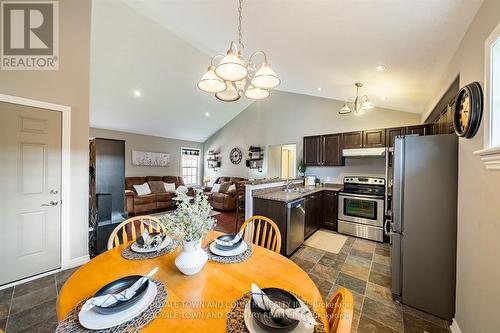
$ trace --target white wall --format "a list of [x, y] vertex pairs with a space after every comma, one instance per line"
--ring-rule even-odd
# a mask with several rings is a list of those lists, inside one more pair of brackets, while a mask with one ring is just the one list
[[59, 71], [0, 71], [0, 93], [65, 105], [72, 107], [71, 124], [71, 198], [70, 249], [70, 259], [74, 259], [88, 255], [88, 159], [89, 107], [90, 36], [91, 16], [91, 0], [59, 0]]
[[[198, 142], [179, 140], [124, 132], [95, 128], [90, 128], [90, 136], [92, 137], [125, 140], [125, 176], [180, 176], [181, 172], [180, 168], [181, 164], [181, 148], [195, 148], [200, 149], [203, 153], [203, 144]], [[170, 153], [170, 166], [166, 167], [156, 167], [134, 166], [131, 162], [132, 150], [160, 152]], [[199, 179], [201, 185], [203, 158], [203, 154], [200, 157], [200, 170]]]
[[[328, 99], [274, 90], [268, 99], [255, 102], [208, 139], [204, 145], [205, 152], [211, 149], [220, 150], [222, 159], [221, 168], [216, 172], [205, 167], [205, 174], [210, 175], [213, 182], [218, 176], [238, 176], [248, 178], [260, 178], [267, 177], [267, 150], [269, 145], [297, 143], [297, 157], [299, 161], [302, 157], [302, 136], [318, 134], [327, 134], [331, 133], [419, 124], [420, 116], [415, 114], [386, 109], [376, 108], [361, 116], [347, 115], [339, 115], [338, 111], [344, 102]], [[328, 176], [339, 178], [344, 173], [356, 172], [363, 173], [374, 169], [376, 174], [383, 173], [383, 164], [369, 159], [362, 161], [347, 161], [346, 167], [334, 167], [308, 168], [306, 174], [314, 174], [324, 178]], [[234, 147], [238, 147], [246, 154], [250, 145], [261, 146], [266, 149], [265, 155], [264, 168], [262, 173], [246, 168], [244, 161], [235, 167], [229, 160], [229, 152]]]
[[[486, 171], [478, 156], [473, 155], [473, 152], [483, 148], [483, 125], [473, 139], [459, 139], [458, 227], [456, 319], [463, 333], [487, 333], [500, 331], [498, 316], [500, 305], [500, 171]], [[428, 107], [428, 113], [451, 82], [460, 72], [460, 87], [476, 80], [484, 84], [484, 41], [500, 21], [500, 0], [485, 0], [447, 68], [439, 85], [443, 91], [437, 91], [432, 103]]]

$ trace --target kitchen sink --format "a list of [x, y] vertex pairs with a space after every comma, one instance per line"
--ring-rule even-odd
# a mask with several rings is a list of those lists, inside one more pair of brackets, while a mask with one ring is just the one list
[[289, 193], [306, 193], [307, 191], [306, 189], [302, 188], [292, 188], [286, 189], [287, 188], [283, 189], [284, 192]]

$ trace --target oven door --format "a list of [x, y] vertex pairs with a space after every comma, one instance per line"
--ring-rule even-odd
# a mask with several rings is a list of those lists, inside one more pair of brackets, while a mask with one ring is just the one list
[[378, 227], [383, 227], [384, 221], [384, 197], [378, 197], [367, 195], [362, 195], [347, 193], [339, 193], [338, 219], [340, 220], [358, 223], [366, 224]]

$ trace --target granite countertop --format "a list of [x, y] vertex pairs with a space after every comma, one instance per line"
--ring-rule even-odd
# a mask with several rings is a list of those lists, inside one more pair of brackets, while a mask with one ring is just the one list
[[292, 182], [300, 180], [304, 181], [303, 180], [303, 178], [296, 178], [286, 179], [278, 178], [274, 178], [272, 179], [263, 179], [251, 180], [246, 182], [247, 185], [258, 185], [272, 183], [284, 182], [288, 181]]
[[303, 191], [299, 192], [286, 192], [281, 189], [269, 192], [263, 193], [258, 193], [253, 195], [254, 198], [258, 198], [263, 199], [270, 200], [287, 202], [302, 198], [306, 196], [311, 194], [316, 193], [323, 191], [339, 191], [343, 188], [343, 184], [326, 184], [323, 186], [317, 187], [313, 186], [307, 187], [297, 187]]

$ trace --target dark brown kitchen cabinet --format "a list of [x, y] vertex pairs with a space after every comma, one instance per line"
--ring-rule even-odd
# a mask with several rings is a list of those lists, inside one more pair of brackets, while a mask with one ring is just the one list
[[287, 217], [286, 204], [285, 202], [279, 201], [270, 200], [259, 198], [253, 198], [253, 215], [259, 215], [268, 217], [276, 223], [280, 231], [282, 241], [280, 254], [285, 255], [286, 251], [286, 237], [287, 239], [286, 221]]
[[342, 133], [342, 145], [343, 149], [360, 148], [364, 147], [363, 146], [363, 131], [359, 131], [355, 132], [352, 132]]
[[395, 128], [387, 128], [386, 131], [386, 146], [389, 147], [394, 147], [395, 139], [397, 136], [401, 136], [406, 134], [406, 127], [397, 127]]
[[321, 166], [339, 166], [344, 165], [344, 161], [342, 155], [342, 136], [339, 134], [334, 134], [330, 135], [326, 135], [322, 136], [321, 155]]
[[420, 136], [431, 135], [432, 125], [430, 124], [421, 124], [423, 125], [419, 125], [409, 126], [407, 128], [407, 134], [410, 135], [418, 135]]
[[363, 147], [366, 148], [373, 148], [384, 147], [386, 146], [386, 142], [385, 138], [386, 136], [385, 129], [378, 129], [374, 130], [367, 130], [363, 131]]
[[320, 165], [321, 161], [321, 136], [317, 135], [319, 136], [314, 136], [304, 137], [303, 142], [303, 161], [306, 166], [316, 166]]
[[304, 238], [307, 238], [320, 228], [323, 222], [323, 212], [322, 208], [323, 200], [323, 196], [322, 191], [318, 193], [310, 194], [305, 197], [305, 219]]
[[327, 190], [323, 192], [323, 227], [330, 230], [337, 231], [338, 206], [338, 192]]
[[344, 160], [342, 156], [342, 151], [341, 134], [331, 134], [333, 135], [316, 136], [304, 137], [303, 154], [303, 159], [306, 166], [340, 166], [344, 165]]

